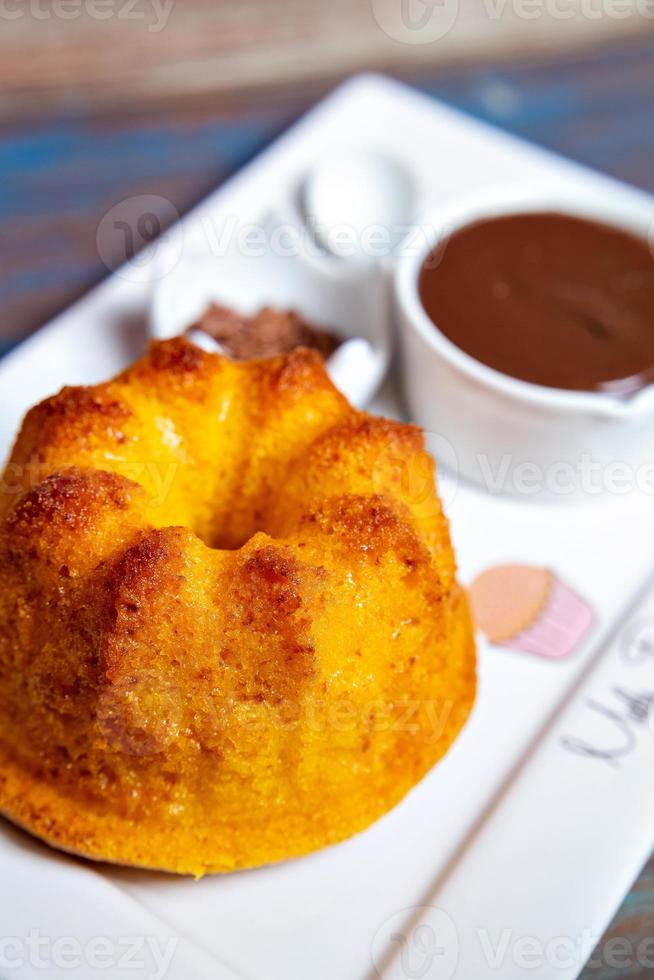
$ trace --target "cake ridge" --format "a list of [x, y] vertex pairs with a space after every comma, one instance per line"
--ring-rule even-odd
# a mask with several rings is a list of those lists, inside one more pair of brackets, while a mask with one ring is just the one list
[[[196, 875], [258, 865], [305, 853], [359, 832], [398, 802], [448, 749], [470, 712], [475, 690], [475, 644], [465, 596], [457, 584], [447, 522], [436, 494], [433, 469], [420, 429], [355, 411], [331, 383], [318, 354], [301, 350], [277, 359], [237, 363], [179, 339], [152, 344], [146, 356], [111, 381], [88, 388], [67, 388], [28, 412], [7, 465], [0, 502], [0, 811], [55, 846], [93, 858]], [[414, 724], [406, 727], [407, 704], [415, 708]]]

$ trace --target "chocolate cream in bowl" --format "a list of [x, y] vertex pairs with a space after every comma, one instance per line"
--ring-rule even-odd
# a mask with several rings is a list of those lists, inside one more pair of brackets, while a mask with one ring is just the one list
[[654, 257], [647, 242], [616, 228], [580, 218], [556, 213], [522, 213], [482, 220], [458, 230], [432, 252], [423, 265], [419, 277], [420, 301], [432, 321], [451, 342], [475, 359], [503, 373], [522, 380], [559, 389], [604, 392], [627, 397], [654, 381]]

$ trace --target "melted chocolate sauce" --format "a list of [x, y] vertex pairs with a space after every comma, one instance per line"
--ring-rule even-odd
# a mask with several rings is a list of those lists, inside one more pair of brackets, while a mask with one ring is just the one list
[[419, 293], [425, 310], [442, 333], [467, 354], [501, 372], [534, 383], [562, 389], [611, 392], [626, 397], [654, 381], [654, 257], [645, 241], [609, 226], [557, 213], [528, 213], [483, 220], [459, 230], [427, 258], [419, 276]]

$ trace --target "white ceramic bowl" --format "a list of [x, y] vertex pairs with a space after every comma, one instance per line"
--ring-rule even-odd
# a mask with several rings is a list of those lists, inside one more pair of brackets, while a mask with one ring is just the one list
[[[149, 322], [150, 334], [157, 339], [167, 339], [182, 333], [198, 320], [211, 302], [227, 305], [246, 315], [252, 315], [264, 305], [295, 310], [318, 328], [328, 329], [341, 337], [342, 344], [327, 361], [327, 369], [336, 386], [358, 407], [366, 405], [384, 379], [390, 359], [392, 337], [388, 279], [376, 264], [350, 262], [301, 250], [289, 251], [274, 245], [277, 229], [293, 227], [291, 220], [268, 214], [258, 227], [265, 236], [265, 246], [251, 253], [239, 250], [239, 237], [234, 233], [231, 247], [214, 254], [207, 239], [181, 249], [177, 246], [172, 258], [163, 250], [159, 258], [163, 272], [153, 276]], [[198, 341], [197, 334], [190, 338]]]
[[606, 491], [623, 494], [640, 487], [644, 480], [654, 486], [654, 386], [647, 387], [627, 401], [604, 393], [566, 391], [525, 382], [496, 371], [463, 352], [442, 333], [425, 312], [418, 295], [418, 277], [425, 258], [436, 245], [458, 229], [480, 219], [512, 213], [553, 211], [595, 220], [618, 227], [651, 242], [654, 223], [654, 205], [649, 212], [625, 199], [615, 203], [604, 193], [592, 191], [580, 195], [577, 187], [520, 185], [495, 187], [448, 203], [422, 221], [413, 246], [406, 249], [396, 272], [395, 290], [401, 359], [401, 379], [406, 402], [413, 418], [441, 445], [449, 443], [447, 457], [454, 461], [459, 473], [490, 491], [536, 497], [565, 497], [581, 493], [598, 494]]

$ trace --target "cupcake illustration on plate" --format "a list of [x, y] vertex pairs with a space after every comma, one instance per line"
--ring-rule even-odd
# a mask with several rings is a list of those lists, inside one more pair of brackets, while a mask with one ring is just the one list
[[561, 659], [573, 653], [586, 635], [593, 621], [593, 612], [587, 602], [548, 569], [536, 566], [506, 564], [489, 568], [476, 577], [470, 589], [471, 604], [476, 625], [492, 644], [551, 659]]

